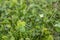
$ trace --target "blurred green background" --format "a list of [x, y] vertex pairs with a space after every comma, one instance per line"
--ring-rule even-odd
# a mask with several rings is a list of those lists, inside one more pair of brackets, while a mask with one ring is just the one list
[[0, 0], [0, 40], [60, 40], [60, 0]]

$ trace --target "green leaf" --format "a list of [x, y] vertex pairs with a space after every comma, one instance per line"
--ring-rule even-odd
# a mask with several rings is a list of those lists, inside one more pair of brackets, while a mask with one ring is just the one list
[[11, 40], [15, 40], [15, 38], [13, 36], [9, 39]]

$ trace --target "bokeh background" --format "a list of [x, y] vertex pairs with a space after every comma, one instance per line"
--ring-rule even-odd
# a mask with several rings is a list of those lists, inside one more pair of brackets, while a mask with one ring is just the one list
[[60, 0], [0, 0], [0, 40], [60, 40]]

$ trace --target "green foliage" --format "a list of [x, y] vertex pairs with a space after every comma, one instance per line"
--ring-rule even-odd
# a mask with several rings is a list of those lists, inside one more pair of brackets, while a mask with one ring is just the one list
[[[60, 35], [60, 1], [58, 0], [0, 0], [0, 40], [56, 40], [55, 37]], [[59, 33], [59, 35], [57, 34], [54, 33]]]

